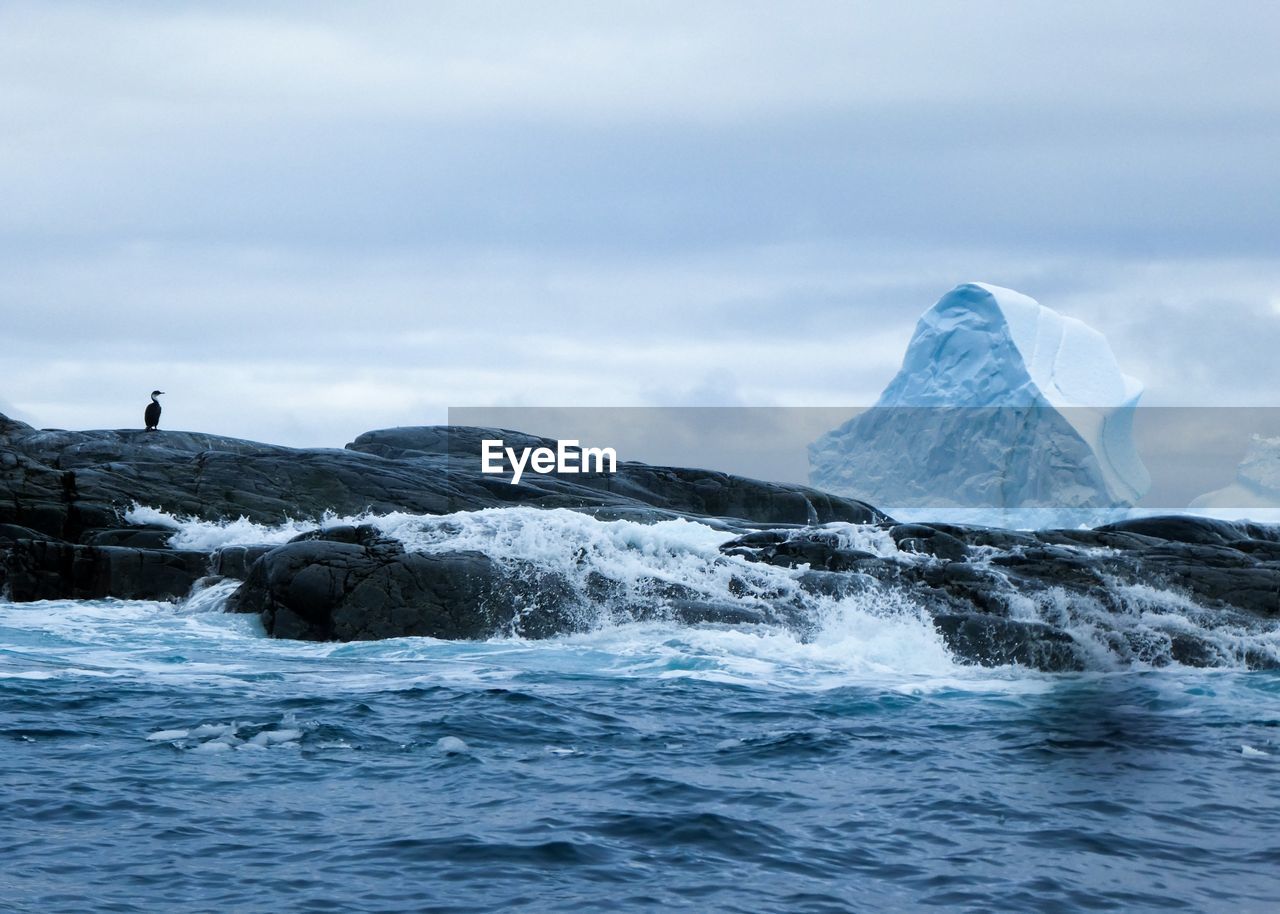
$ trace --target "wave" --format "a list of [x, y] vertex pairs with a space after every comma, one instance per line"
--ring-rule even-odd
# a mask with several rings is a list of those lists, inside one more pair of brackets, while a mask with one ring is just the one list
[[[504, 563], [526, 563], [566, 581], [577, 608], [578, 634], [614, 631], [643, 620], [673, 623], [690, 600], [740, 611], [745, 624], [718, 628], [719, 644], [699, 648], [742, 657], [748, 665], [763, 643], [803, 652], [815, 670], [833, 665], [845, 672], [938, 672], [956, 667], [958, 659], [932, 621], [937, 608], [916, 590], [855, 573], [844, 576], [850, 586], [829, 594], [815, 592], [807, 583], [808, 566], [779, 567], [719, 551], [736, 534], [691, 520], [677, 519], [645, 524], [627, 520], [601, 520], [572, 510], [511, 507], [443, 515], [366, 514], [262, 526], [244, 519], [216, 522], [177, 517], [152, 508], [134, 507], [129, 520], [172, 527], [174, 547], [212, 551], [225, 546], [284, 543], [306, 532], [347, 525], [370, 525], [411, 552], [438, 553], [475, 550]], [[1177, 667], [1188, 663], [1188, 639], [1197, 645], [1190, 665], [1235, 668], [1280, 665], [1280, 631], [1276, 625], [1201, 604], [1179, 590], [1116, 580], [1094, 593], [1050, 587], [1028, 593], [1017, 590], [991, 561], [1002, 553], [997, 548], [975, 548], [971, 564], [989, 573], [990, 586], [1001, 590], [1011, 621], [1048, 626], [1069, 636], [1088, 670]], [[904, 566], [937, 562], [932, 556], [901, 550], [885, 528], [872, 525], [830, 524], [804, 530], [834, 537], [840, 546]], [[218, 606], [235, 585], [198, 597], [203, 607]], [[1074, 554], [1088, 559], [1106, 554], [1107, 549], [1078, 547]], [[696, 639], [689, 626], [673, 626], [681, 637]]]

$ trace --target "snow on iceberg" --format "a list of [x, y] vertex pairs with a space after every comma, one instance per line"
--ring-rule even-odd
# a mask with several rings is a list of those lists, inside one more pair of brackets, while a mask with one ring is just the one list
[[810, 478], [814, 486], [864, 499], [885, 508], [1118, 508], [1132, 505], [1146, 492], [1151, 480], [1132, 442], [1132, 416], [1143, 387], [1138, 381], [1121, 373], [1106, 338], [1079, 320], [1063, 316], [1018, 292], [982, 283], [968, 283], [955, 287], [920, 318], [900, 369], [874, 406], [810, 445]]

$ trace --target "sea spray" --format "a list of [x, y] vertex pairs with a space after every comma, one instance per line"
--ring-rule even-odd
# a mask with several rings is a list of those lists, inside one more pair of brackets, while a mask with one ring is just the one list
[[[866, 669], [935, 669], [947, 651], [932, 624], [926, 591], [849, 574], [852, 584], [837, 595], [810, 592], [803, 581], [806, 567], [780, 567], [719, 552], [733, 534], [695, 521], [676, 519], [646, 524], [625, 520], [604, 521], [571, 510], [512, 507], [444, 515], [372, 514], [261, 526], [243, 519], [222, 523], [177, 518], [152, 509], [136, 508], [134, 517], [174, 527], [176, 541], [207, 550], [232, 544], [281, 543], [312, 529], [366, 523], [415, 552], [434, 553], [475, 550], [499, 562], [527, 563], [570, 583], [570, 597], [579, 603], [579, 622], [584, 629], [624, 626], [641, 618], [663, 618], [663, 608], [691, 598], [759, 613], [774, 625], [737, 627], [748, 639], [777, 638], [788, 644], [814, 643], [816, 650], [842, 650]], [[991, 561], [1002, 553], [992, 547], [973, 547], [971, 564], [992, 574], [994, 595], [1005, 601], [1010, 620], [1050, 625], [1070, 636], [1085, 667], [1099, 671], [1187, 664], [1235, 668], [1280, 663], [1280, 633], [1273, 624], [1219, 607], [1203, 607], [1183, 592], [1153, 585], [1111, 580], [1095, 592], [1072, 592], [1056, 586], [1027, 591], [1001, 582], [1004, 571]], [[830, 524], [813, 530], [834, 534], [842, 548], [856, 549], [895, 563], [918, 565], [936, 562], [931, 556], [901, 551], [885, 528], [872, 525]], [[218, 605], [236, 586], [233, 582], [192, 598], [200, 610]], [[1104, 560], [1111, 549], [1073, 546], [1073, 553], [1088, 560]], [[519, 625], [507, 634], [519, 637]]]

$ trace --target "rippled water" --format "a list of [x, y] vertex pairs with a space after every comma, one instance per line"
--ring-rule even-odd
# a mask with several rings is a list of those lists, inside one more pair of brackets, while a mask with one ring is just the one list
[[0, 906], [13, 911], [529, 911], [686, 909], [694, 911], [1039, 910], [1275, 910], [1280, 893], [1280, 675], [1172, 668], [1063, 676], [968, 668], [953, 662], [922, 619], [850, 612], [806, 645], [780, 629], [624, 625], [544, 642], [449, 643], [418, 639], [347, 645], [279, 642], [264, 638], [252, 618], [218, 612], [223, 589], [183, 605], [131, 602], [0, 604]]

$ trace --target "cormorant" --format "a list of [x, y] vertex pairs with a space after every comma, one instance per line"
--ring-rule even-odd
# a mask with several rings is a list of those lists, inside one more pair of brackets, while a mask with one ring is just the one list
[[161, 405], [156, 398], [165, 392], [158, 390], [154, 390], [151, 394], [151, 402], [146, 408], [144, 416], [146, 425], [146, 430], [151, 431], [158, 430], [158, 426], [161, 413]]

